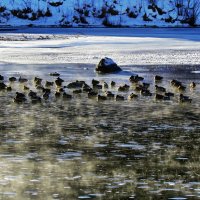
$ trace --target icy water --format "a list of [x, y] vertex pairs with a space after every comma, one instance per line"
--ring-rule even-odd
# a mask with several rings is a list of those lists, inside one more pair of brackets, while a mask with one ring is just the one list
[[[128, 80], [131, 74], [135, 72], [144, 77], [146, 82], [152, 83], [151, 89], [154, 93], [153, 78], [155, 74], [164, 75], [164, 81], [158, 85], [166, 86], [168, 90], [177, 93], [171, 101], [157, 102], [151, 97], [140, 97], [136, 100], [118, 102], [111, 100], [100, 102], [87, 98], [87, 94], [75, 95], [73, 99], [68, 101], [56, 100], [52, 97], [50, 101], [33, 105], [29, 102], [19, 105], [12, 102], [15, 91], [21, 91], [21, 84], [13, 83], [14, 90], [10, 93], [0, 91], [0, 199], [42, 199], [100, 199], [105, 200], [116, 199], [174, 199], [178, 200], [193, 199], [200, 199], [200, 111], [199, 107], [200, 101], [200, 66], [124, 66], [124, 73], [100, 76], [94, 73], [93, 65], [69, 64], [68, 65], [52, 66], [1, 65], [1, 74], [7, 77], [21, 75], [31, 80], [35, 75], [50, 80], [55, 80], [47, 74], [56, 71], [61, 72], [61, 78], [66, 80], [65, 85], [71, 81], [77, 80], [84, 80], [90, 85], [93, 78], [110, 83], [112, 79], [119, 85], [125, 83], [130, 84]], [[187, 87], [192, 80], [198, 83], [195, 90], [187, 90], [185, 94], [190, 96], [193, 100], [191, 104], [178, 104], [178, 93], [171, 88], [169, 82], [172, 78], [182, 81]], [[33, 90], [33, 84], [30, 80], [28, 84]], [[116, 92], [116, 87], [108, 90]]]

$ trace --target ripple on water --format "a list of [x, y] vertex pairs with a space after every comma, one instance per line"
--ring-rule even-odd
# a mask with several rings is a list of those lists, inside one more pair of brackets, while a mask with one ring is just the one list
[[145, 146], [135, 143], [120, 143], [115, 145], [118, 147], [125, 148], [130, 148], [136, 150], [141, 150], [145, 149]]
[[92, 197], [88, 195], [82, 195], [77, 198], [79, 199], [91, 199]]
[[0, 195], [4, 196], [4, 195], [9, 197], [13, 197], [16, 196], [17, 193], [15, 192], [11, 192], [7, 191], [9, 192], [0, 192]]
[[83, 152], [67, 152], [57, 155], [57, 159], [61, 161], [64, 160], [68, 160], [81, 159], [82, 153]]
[[174, 197], [170, 198], [167, 199], [171, 200], [187, 200], [187, 198], [183, 197]]

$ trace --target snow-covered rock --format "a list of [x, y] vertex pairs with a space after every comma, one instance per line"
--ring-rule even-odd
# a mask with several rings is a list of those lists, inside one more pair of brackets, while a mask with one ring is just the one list
[[38, 26], [101, 26], [156, 26], [160, 27], [177, 26], [200, 25], [200, 5], [199, 0], [125, 0], [16, 0], [0, 0], [0, 25], [4, 25], [19, 26], [23, 25]]
[[107, 73], [118, 72], [122, 70], [111, 58], [104, 57], [106, 58], [101, 59], [99, 63], [96, 67], [96, 71], [102, 73]]

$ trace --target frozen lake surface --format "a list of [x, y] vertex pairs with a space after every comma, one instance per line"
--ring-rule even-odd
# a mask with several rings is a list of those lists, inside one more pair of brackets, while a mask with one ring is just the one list
[[0, 31], [0, 35], [1, 39], [0, 44], [0, 52], [1, 56], [0, 62], [7, 62], [29, 64], [40, 64], [77, 63], [88, 63], [96, 64], [103, 56], [111, 57], [119, 64], [138, 65], [149, 64], [199, 64], [199, 59], [200, 37], [199, 33], [200, 29], [173, 29], [151, 29], [142, 28], [124, 29], [96, 28], [86, 29], [82, 28], [68, 29], [53, 29], [26, 28], [8, 32], [4, 31]]
[[[200, 198], [200, 108], [200, 71], [199, 60], [200, 40], [199, 29], [34, 29], [30, 28], [11, 31], [0, 31], [0, 74], [5, 77], [4, 83], [12, 85], [13, 91], [0, 91], [0, 199], [143, 199], [187, 199], [191, 200]], [[109, 90], [116, 94], [118, 86], [125, 83], [131, 86], [128, 92], [119, 92], [125, 97], [125, 101], [108, 100], [100, 103], [95, 99], [88, 99], [86, 93], [73, 94], [71, 89], [64, 89], [73, 95], [73, 99], [65, 101], [61, 98], [56, 99], [53, 94], [57, 88], [52, 87], [52, 95], [49, 101], [44, 101], [40, 104], [31, 104], [29, 100], [23, 104], [12, 103], [16, 91], [25, 93], [28, 99], [28, 93], [23, 91], [23, 84], [15, 83], [10, 84], [7, 78], [14, 76], [18, 78], [21, 76], [29, 79], [26, 85], [41, 95], [41, 92], [34, 87], [33, 77], [38, 76], [45, 80], [54, 81], [56, 77], [51, 77], [48, 73], [58, 71], [65, 81], [64, 86], [75, 80], [83, 80], [90, 85], [93, 78], [109, 84]], [[127, 100], [128, 93], [135, 92], [134, 87], [129, 81], [129, 77], [135, 73], [144, 77], [144, 81], [151, 84], [150, 89], [153, 94], [152, 97], [145, 97], [138, 94], [139, 98], [132, 101]], [[112, 57], [122, 67], [123, 71], [117, 74], [99, 75], [94, 72], [94, 68], [102, 56]], [[174, 92], [175, 96], [169, 101], [155, 101], [154, 75], [161, 75], [165, 78], [159, 85], [165, 87], [169, 91]], [[180, 92], [170, 86], [170, 80], [175, 79], [180, 81], [187, 87], [184, 93], [192, 98], [192, 104], [179, 104], [178, 99]], [[190, 89], [189, 84], [193, 81], [197, 83], [196, 89]], [[111, 80], [116, 81], [117, 87], [110, 87]], [[106, 88], [98, 92], [103, 94]]]

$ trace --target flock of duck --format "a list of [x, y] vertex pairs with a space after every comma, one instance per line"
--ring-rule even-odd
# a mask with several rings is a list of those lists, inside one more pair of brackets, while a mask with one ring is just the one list
[[[77, 80], [68, 84], [68, 85], [63, 86], [65, 81], [60, 78], [60, 74], [56, 72], [48, 74], [52, 76], [56, 77], [54, 81], [46, 81], [38, 77], [33, 78], [34, 91], [29, 88], [28, 83], [28, 79], [20, 77], [19, 78], [13, 77], [6, 78], [0, 74], [0, 91], [11, 92], [15, 86], [16, 81], [17, 83], [18, 81], [22, 88], [22, 90], [16, 92], [13, 101], [17, 103], [21, 103], [26, 102], [29, 98], [32, 103], [38, 103], [47, 100], [51, 97], [67, 99], [72, 99], [77, 94], [86, 93], [89, 98], [97, 99], [99, 101], [104, 101], [108, 99], [112, 99], [117, 101], [130, 100], [137, 99], [140, 95], [149, 97], [153, 95], [155, 100], [164, 101], [171, 100], [175, 95], [175, 93], [170, 92], [165, 88], [159, 85], [163, 81], [163, 77], [157, 75], [154, 77], [155, 87], [154, 94], [150, 90], [150, 84], [144, 82], [144, 78], [140, 76], [136, 75], [132, 75], [129, 79], [130, 85], [125, 84], [123, 85], [117, 86], [116, 82], [112, 81], [109, 84], [104, 81], [101, 81], [93, 79], [90, 86], [85, 81], [81, 81]], [[188, 96], [182, 95], [187, 88], [180, 81], [176, 80], [171, 80], [170, 84], [174, 89], [177, 93], [178, 101], [182, 103], [191, 103], [192, 99]], [[196, 83], [191, 82], [189, 87], [193, 89], [196, 87]], [[131, 92], [128, 96], [128, 99], [126, 93]], [[118, 92], [112, 92], [113, 90]], [[4, 81], [7, 79], [7, 82]], [[68, 94], [66, 91], [67, 88]]]

